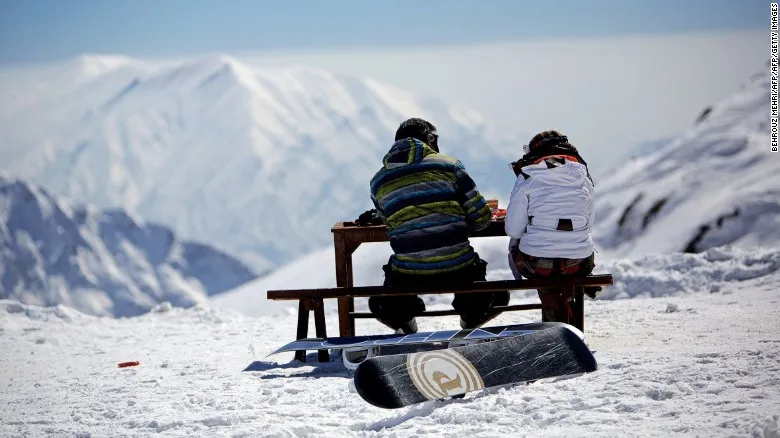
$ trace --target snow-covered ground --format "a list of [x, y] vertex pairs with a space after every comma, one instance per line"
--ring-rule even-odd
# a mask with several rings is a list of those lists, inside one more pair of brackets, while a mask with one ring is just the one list
[[[163, 305], [143, 316], [117, 319], [87, 316], [64, 307], [41, 308], [0, 300], [0, 402], [4, 407], [0, 420], [0, 436], [270, 436], [281, 437], [304, 436], [636, 436], [779, 437], [780, 429], [780, 251], [776, 249], [719, 248], [700, 254], [656, 256], [640, 260], [606, 262], [602, 269], [614, 271], [618, 284], [601, 299], [586, 302], [586, 341], [596, 353], [600, 369], [589, 375], [553, 383], [547, 382], [483, 391], [460, 400], [428, 403], [393, 411], [376, 408], [364, 402], [350, 387], [350, 374], [337, 363], [317, 365], [312, 352], [306, 365], [292, 363], [292, 352], [267, 358], [269, 351], [294, 338], [296, 317], [289, 315], [255, 317], [201, 306], [185, 310]], [[495, 324], [539, 321], [537, 312], [517, 312], [500, 316]], [[456, 317], [421, 319], [421, 330], [453, 327]], [[387, 332], [377, 322], [360, 320], [357, 333]], [[336, 334], [337, 315], [330, 309], [326, 317], [331, 334]], [[139, 367], [117, 369], [117, 362], [140, 360]]]

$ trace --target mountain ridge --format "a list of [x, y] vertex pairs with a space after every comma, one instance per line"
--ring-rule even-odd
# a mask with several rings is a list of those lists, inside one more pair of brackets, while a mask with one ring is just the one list
[[712, 106], [691, 128], [656, 150], [631, 160], [627, 160], [597, 187], [597, 216], [594, 234], [598, 248], [617, 257], [640, 256], [650, 253], [685, 252], [700, 252], [712, 247], [730, 244], [741, 246], [780, 244], [780, 186], [775, 176], [780, 169], [780, 163], [769, 151], [769, 73], [764, 72], [752, 76], [736, 94]]
[[147, 223], [132, 213], [116, 209], [102, 211], [91, 205], [73, 205], [50, 195], [46, 190], [18, 179], [12, 179], [0, 173], [0, 298], [14, 299], [26, 304], [49, 306], [64, 304], [93, 315], [123, 317], [145, 313], [161, 302], [167, 302], [180, 307], [188, 307], [207, 301], [208, 297], [234, 288], [258, 277], [248, 266], [222, 252], [198, 242], [180, 241], [170, 229], [154, 223]]
[[[367, 183], [379, 167], [399, 123], [412, 116], [426, 117], [439, 127], [442, 152], [461, 159], [488, 196], [503, 197], [513, 178], [509, 171], [498, 173], [518, 154], [520, 140], [494, 134], [478, 114], [428, 97], [423, 98], [373, 80], [336, 75], [317, 68], [261, 69], [250, 67], [233, 57], [219, 54], [172, 63], [156, 65], [125, 58], [87, 57], [16, 80], [0, 90], [0, 155], [8, 173], [48, 188], [54, 193], [107, 208], [120, 207], [171, 227], [182, 237], [195, 238], [227, 250], [261, 271], [328, 244], [330, 228], [335, 222], [352, 219], [371, 206]], [[33, 91], [25, 95], [17, 90], [26, 88]]]

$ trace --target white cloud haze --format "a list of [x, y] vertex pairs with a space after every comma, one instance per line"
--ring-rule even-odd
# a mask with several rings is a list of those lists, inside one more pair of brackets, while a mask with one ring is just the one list
[[405, 48], [370, 50], [270, 53], [262, 55], [242, 55], [245, 60], [262, 66], [312, 65], [337, 73], [370, 77], [418, 93], [440, 97], [449, 103], [474, 109], [503, 129], [530, 135], [541, 130], [555, 128], [566, 132], [585, 151], [595, 170], [602, 170], [637, 143], [680, 132], [691, 125], [703, 108], [735, 92], [753, 74], [761, 70], [769, 56], [769, 36], [763, 30], [704, 34], [568, 39], [497, 43], [463, 46]]

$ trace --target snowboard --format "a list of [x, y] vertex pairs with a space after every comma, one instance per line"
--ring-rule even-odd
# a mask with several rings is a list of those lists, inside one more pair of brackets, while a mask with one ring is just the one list
[[408, 335], [400, 334], [376, 335], [349, 337], [317, 338], [307, 338], [294, 341], [287, 344], [270, 353], [269, 356], [288, 351], [336, 349], [354, 349], [401, 345], [438, 343], [460, 341], [472, 341], [493, 340], [528, 334], [541, 330], [556, 327], [565, 327], [577, 334], [580, 338], [584, 338], [584, 334], [574, 327], [560, 322], [539, 322], [533, 323], [454, 330], [446, 330], [423, 332]]
[[374, 357], [366, 360], [357, 367], [353, 379], [356, 390], [363, 399], [374, 406], [389, 409], [395, 409], [431, 400], [439, 400], [488, 388], [549, 378], [575, 375], [592, 372], [597, 369], [596, 359], [583, 340], [576, 332], [562, 326], [535, 331], [529, 334], [447, 349]]

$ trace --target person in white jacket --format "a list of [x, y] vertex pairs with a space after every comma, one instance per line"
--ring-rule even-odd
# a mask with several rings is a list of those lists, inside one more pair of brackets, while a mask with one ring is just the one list
[[[524, 156], [511, 165], [517, 178], [506, 210], [505, 231], [510, 238], [509, 249], [509, 264], [515, 278], [559, 278], [565, 276], [588, 276], [594, 268], [594, 248], [592, 233], [595, 215], [595, 190], [586, 163], [564, 135], [557, 131], [544, 131], [534, 136], [524, 149]], [[564, 292], [553, 289], [540, 289], [538, 292], [543, 305], [543, 321], [564, 321], [563, 315], [557, 315], [557, 307], [554, 295]], [[593, 288], [586, 291], [593, 299], [600, 288]]]

